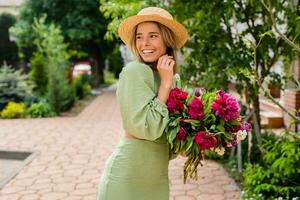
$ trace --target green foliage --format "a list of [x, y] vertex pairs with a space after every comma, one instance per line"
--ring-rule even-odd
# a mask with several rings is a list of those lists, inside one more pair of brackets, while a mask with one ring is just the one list
[[35, 118], [48, 117], [55, 116], [55, 113], [51, 110], [51, 106], [45, 101], [42, 101], [38, 103], [33, 103], [26, 111], [30, 117]]
[[75, 89], [76, 97], [80, 98], [78, 99], [83, 99], [83, 98], [91, 93], [91, 87], [89, 83], [89, 79], [90, 79], [88, 75], [82, 75], [75, 77], [74, 81], [74, 85]]
[[52, 110], [57, 114], [62, 111], [65, 111], [69, 109], [74, 105], [75, 101], [75, 92], [74, 88], [66, 83], [64, 83], [66, 78], [60, 75], [56, 77], [54, 72], [51, 72], [54, 74], [50, 76], [50, 77], [48, 85], [48, 92], [46, 98], [50, 105]]
[[31, 62], [31, 66], [30, 79], [31, 80], [34, 82], [36, 87], [33, 89], [40, 95], [45, 95], [47, 91], [48, 75], [48, 71], [46, 61], [45, 63], [46, 59], [41, 53], [42, 52], [36, 52], [30, 62]]
[[109, 24], [108, 22], [107, 31], [105, 37], [110, 40], [112, 40], [118, 38], [118, 34], [117, 31], [120, 24], [124, 19], [130, 16], [135, 15], [143, 8], [150, 6], [156, 6], [164, 8], [164, 7], [168, 7], [169, 3], [165, 2], [166, 1], [154, 0], [98, 0], [100, 3], [100, 9], [103, 14], [105, 18], [109, 19]]
[[116, 81], [115, 74], [114, 74], [111, 72], [107, 70], [104, 71], [105, 84], [110, 85], [114, 84]]
[[[268, 12], [259, 1], [257, 2], [251, 0], [245, 1], [239, 0], [235, 1], [231, 0], [227, 1], [215, 0], [208, 4], [205, 0], [194, 0], [190, 1], [184, 0], [173, 0], [171, 6], [171, 11], [173, 9], [178, 20], [183, 22], [187, 28], [189, 32], [190, 39], [183, 51], [188, 55], [186, 58], [186, 64], [182, 67], [183, 77], [186, 80], [196, 85], [200, 85], [208, 89], [222, 88], [226, 89], [229, 82], [235, 82], [239, 90], [246, 88], [250, 91], [250, 95], [254, 100], [258, 95], [258, 90], [257, 81], [253, 81], [239, 71], [246, 70], [253, 74], [256, 80], [264, 81], [268, 76], [275, 62], [280, 58], [284, 57], [284, 65], [289, 66], [291, 59], [295, 56], [295, 52], [276, 35], [272, 33], [272, 23]], [[299, 37], [295, 37], [299, 26], [296, 21], [297, 11], [297, 7], [290, 4], [290, 2], [284, 1], [271, 0], [273, 6], [273, 10], [278, 26], [287, 24], [289, 28], [285, 30], [284, 34], [291, 38], [295, 38], [295, 42], [299, 43]], [[257, 52], [253, 55], [254, 50]]]
[[21, 53], [26, 57], [31, 57], [31, 55], [24, 55], [26, 49], [32, 48], [32, 42], [37, 36], [32, 30], [31, 26], [34, 22], [34, 18], [39, 18], [46, 14], [47, 18], [44, 24], [55, 24], [60, 27], [61, 33], [67, 43], [69, 43], [68, 50], [73, 59], [87, 59], [92, 60], [92, 71], [95, 78], [93, 80], [95, 85], [97, 85], [103, 81], [103, 74], [105, 57], [110, 54], [115, 44], [104, 40], [104, 36], [106, 32], [107, 26], [109, 19], [104, 18], [99, 9], [100, 3], [96, 0], [38, 0], [40, 1], [33, 0], [29, 0], [23, 3], [20, 13], [20, 19], [11, 31], [16, 35], [18, 45], [21, 50]]
[[13, 118], [22, 118], [26, 116], [25, 109], [25, 105], [26, 104], [22, 103], [9, 102], [6, 107], [5, 107], [1, 113], [1, 117], [4, 118], [10, 119]]
[[12, 64], [18, 59], [17, 56], [17, 47], [15, 43], [10, 41], [9, 38], [9, 28], [13, 26], [16, 22], [16, 18], [12, 15], [7, 13], [1, 13], [0, 16], [0, 66], [5, 60], [8, 64]]
[[119, 45], [117, 45], [114, 49], [112, 53], [108, 56], [109, 68], [108, 66], [109, 71], [113, 72], [114, 76], [114, 78], [118, 78], [120, 71], [121, 73], [122, 68], [124, 65], [123, 61], [119, 47]]
[[[241, 199], [244, 200], [267, 200], [267, 198], [266, 198], [261, 194], [256, 194], [245, 192], [243, 191]], [[282, 198], [281, 200], [283, 200]]]
[[299, 148], [300, 144], [300, 137], [287, 138], [289, 137], [279, 138], [276, 142], [271, 141], [267, 141], [262, 145], [265, 150], [264, 159], [267, 165], [267, 168], [265, 168], [261, 165], [257, 164], [248, 164], [245, 171], [243, 175], [244, 177], [243, 185], [245, 190], [247, 194], [261, 194], [265, 197], [270, 198], [280, 197], [279, 196], [290, 199], [289, 198], [300, 196], [300, 152]]
[[285, 76], [283, 76], [275, 72], [271, 72], [269, 78], [270, 76], [269, 84], [273, 86], [277, 86], [282, 89], [286, 88], [285, 87], [285, 85], [287, 81], [287, 77]]
[[33, 97], [32, 93], [32, 89], [33, 85], [28, 81], [27, 80], [28, 76], [24, 74], [23, 75], [21, 70], [14, 70], [10, 67], [5, 65], [0, 68], [0, 112], [10, 101], [17, 102], [25, 102], [23, 101], [30, 103], [30, 102]]
[[79, 0], [75, 1], [69, 0], [42, 0], [38, 1], [32, 0], [27, 0], [21, 8], [20, 13], [20, 19], [14, 27], [12, 31], [16, 36], [19, 47], [29, 47], [36, 36], [31, 27], [34, 22], [34, 18], [39, 18], [46, 14], [47, 18], [44, 24], [56, 24], [61, 28], [61, 32], [67, 42], [72, 45], [70, 49], [75, 50], [79, 50], [79, 53], [87, 52], [86, 46], [88, 43], [95, 42], [99, 44], [103, 41], [103, 36], [106, 30], [106, 22], [99, 9], [100, 4], [96, 1], [92, 0]]
[[68, 109], [74, 104], [75, 100], [75, 93], [74, 89], [67, 79], [67, 73], [69, 62], [68, 63], [69, 55], [67, 49], [67, 44], [64, 43], [64, 38], [61, 33], [60, 28], [53, 24], [47, 25], [45, 23], [46, 18], [45, 16], [37, 20], [35, 20], [33, 28], [36, 35], [37, 36], [34, 42], [37, 47], [37, 51], [42, 55], [45, 60], [44, 62], [47, 63], [48, 77], [47, 93], [46, 96], [52, 110], [57, 114], [61, 111], [64, 111]]

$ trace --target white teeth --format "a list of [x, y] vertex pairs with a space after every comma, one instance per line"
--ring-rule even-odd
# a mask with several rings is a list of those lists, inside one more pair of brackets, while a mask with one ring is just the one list
[[151, 50], [143, 50], [142, 52], [145, 54], [152, 53], [155, 51]]

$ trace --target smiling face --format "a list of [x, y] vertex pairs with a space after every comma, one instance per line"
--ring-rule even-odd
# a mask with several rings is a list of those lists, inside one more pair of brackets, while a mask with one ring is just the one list
[[166, 54], [167, 51], [167, 47], [163, 39], [161, 31], [159, 27], [156, 23], [152, 22], [142, 22], [137, 26], [135, 38], [135, 42], [136, 48], [140, 56], [145, 63], [152, 63], [157, 61], [162, 55]]

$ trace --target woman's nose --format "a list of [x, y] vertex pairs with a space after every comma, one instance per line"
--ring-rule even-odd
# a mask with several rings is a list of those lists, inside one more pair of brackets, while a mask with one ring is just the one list
[[144, 38], [142, 42], [143, 47], [144, 46], [148, 46], [149, 44], [149, 38]]

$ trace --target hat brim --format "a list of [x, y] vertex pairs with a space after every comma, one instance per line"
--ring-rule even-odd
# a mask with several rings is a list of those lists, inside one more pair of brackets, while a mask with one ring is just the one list
[[188, 33], [185, 27], [181, 24], [174, 20], [172, 20], [162, 17], [158, 15], [135, 15], [137, 16], [133, 16], [129, 17], [122, 22], [119, 27], [118, 32], [120, 37], [125, 44], [128, 45], [130, 41], [130, 39], [133, 33], [132, 32], [136, 26], [140, 23], [148, 21], [152, 21], [157, 22], [164, 25], [170, 29], [174, 34], [177, 45], [177, 49], [181, 48], [184, 45], [188, 38]]

